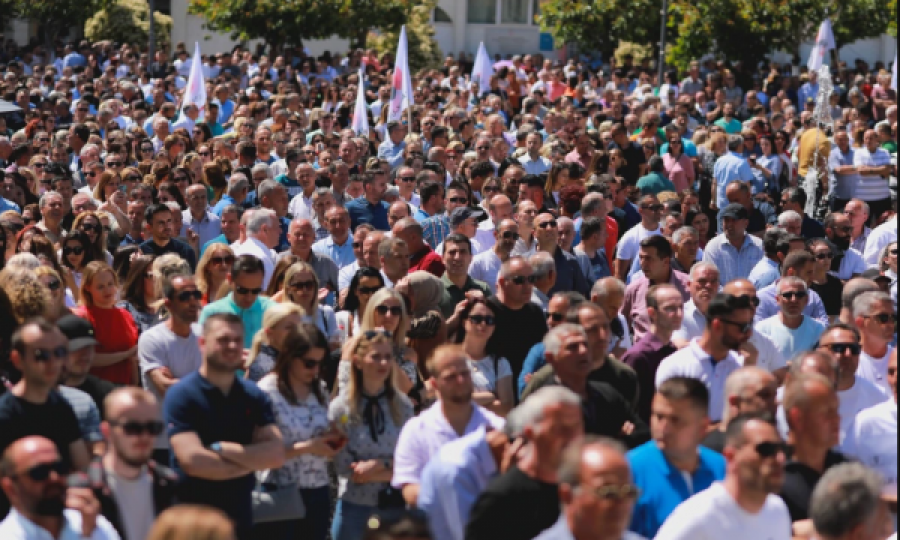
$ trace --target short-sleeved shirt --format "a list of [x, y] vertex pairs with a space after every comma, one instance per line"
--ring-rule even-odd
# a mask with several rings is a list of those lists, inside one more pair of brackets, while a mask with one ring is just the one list
[[164, 246], [160, 246], [151, 239], [141, 243], [139, 247], [142, 253], [158, 257], [167, 253], [175, 253], [188, 262], [192, 270], [196, 270], [196, 254], [190, 246], [183, 242], [173, 238]]
[[104, 438], [100, 430], [100, 416], [98, 406], [88, 394], [72, 387], [60, 385], [57, 390], [66, 400], [72, 408], [78, 420], [81, 433], [84, 440], [93, 443], [102, 441]]
[[714, 363], [710, 355], [701, 348], [696, 338], [690, 344], [662, 361], [656, 373], [656, 384], [657, 388], [665, 381], [671, 378], [680, 376], [698, 379], [706, 385], [710, 392], [709, 411], [710, 420], [717, 421], [721, 419], [724, 407], [725, 393], [725, 382], [728, 376], [742, 366], [739, 355], [733, 351], [729, 351], [724, 359]]
[[[204, 448], [216, 442], [233, 442], [244, 445], [252, 444], [255, 430], [276, 423], [271, 401], [254, 383], [236, 377], [229, 393], [225, 395], [197, 372], [187, 376], [170, 388], [166, 394], [164, 405], [164, 412], [169, 438], [181, 433], [195, 432]], [[251, 493], [255, 484], [254, 474], [223, 481], [208, 480], [189, 476], [182, 469], [177, 457], [173, 453], [171, 466], [180, 477], [178, 494], [180, 503], [194, 503], [212, 506], [221, 510], [234, 520], [240, 529], [252, 527], [252, 512]]]
[[812, 350], [825, 329], [823, 324], [805, 315], [801, 324], [797, 329], [792, 329], [785, 326], [777, 314], [756, 324], [755, 330], [771, 339], [781, 353], [783, 357], [790, 358], [799, 351]]
[[369, 223], [377, 230], [386, 231], [390, 229], [387, 217], [389, 206], [385, 201], [380, 201], [375, 204], [371, 204], [364, 196], [346, 203], [345, 206], [351, 219], [351, 229], [355, 230], [360, 223]]
[[655, 230], [649, 230], [644, 227], [643, 224], [639, 223], [624, 234], [617, 244], [616, 259], [628, 261], [632, 260], [632, 267], [629, 272], [629, 275], [635, 273], [639, 268], [637, 261], [641, 241], [648, 237], [662, 234], [662, 230], [660, 226]]
[[[855, 191], [854, 196], [864, 201], [878, 201], [892, 197], [889, 187], [888, 178], [877, 175], [869, 174], [860, 174], [859, 181]], [[889, 153], [882, 148], [877, 148], [875, 152], [870, 152], [865, 146], [854, 150], [854, 164], [858, 167], [880, 167], [891, 164], [891, 157]]]

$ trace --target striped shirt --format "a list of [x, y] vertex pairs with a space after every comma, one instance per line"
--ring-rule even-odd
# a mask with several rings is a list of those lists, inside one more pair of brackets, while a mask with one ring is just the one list
[[[876, 175], [866, 175], [860, 174], [860, 179], [855, 191], [855, 197], [865, 201], [878, 201], [890, 198], [891, 195], [887, 178]], [[869, 151], [866, 147], [855, 149], [853, 164], [858, 167], [881, 167], [885, 165], [890, 165], [891, 161], [890, 154], [882, 148], [877, 148], [874, 153]]]
[[744, 242], [739, 251], [730, 243], [723, 233], [709, 241], [704, 251], [703, 261], [715, 264], [719, 271], [720, 277], [720, 283], [725, 284], [735, 279], [742, 278], [748, 278], [753, 269], [764, 257], [762, 242], [759, 238], [745, 233]]
[[435, 250], [451, 232], [448, 216], [445, 212], [428, 218], [420, 223], [423, 230], [423, 239]]

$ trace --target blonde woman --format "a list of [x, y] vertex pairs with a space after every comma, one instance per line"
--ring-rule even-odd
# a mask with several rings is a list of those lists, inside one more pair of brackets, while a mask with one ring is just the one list
[[249, 355], [250, 363], [247, 369], [246, 377], [254, 382], [258, 382], [274, 369], [279, 350], [283, 348], [285, 336], [293, 329], [298, 328], [303, 322], [304, 312], [302, 308], [292, 303], [273, 304], [264, 312], [261, 329], [254, 336]]
[[34, 270], [34, 275], [48, 291], [50, 296], [50, 303], [46, 312], [45, 318], [52, 322], [56, 321], [61, 317], [71, 313], [67, 305], [67, 290], [58, 272], [51, 267], [46, 265], [42, 265]]
[[232, 249], [226, 244], [211, 244], [204, 252], [197, 266], [196, 277], [197, 285], [202, 294], [201, 304], [205, 306], [227, 295], [227, 288], [223, 288], [235, 259]]
[[338, 326], [333, 308], [319, 303], [319, 283], [318, 278], [312, 266], [304, 262], [296, 262], [289, 267], [284, 277], [282, 302], [291, 302], [301, 307], [305, 313], [304, 322], [314, 324], [327, 338], [332, 348], [339, 348], [341, 341], [341, 333]]
[[388, 486], [392, 476], [394, 450], [403, 426], [413, 415], [413, 405], [394, 384], [395, 360], [395, 342], [392, 334], [381, 329], [363, 331], [346, 346], [348, 370], [348, 382], [346, 391], [335, 398], [329, 406], [329, 419], [343, 431], [348, 442], [335, 457], [335, 465], [339, 481], [338, 501], [332, 524], [332, 540], [356, 540], [362, 537], [371, 514], [378, 509], [379, 493]]

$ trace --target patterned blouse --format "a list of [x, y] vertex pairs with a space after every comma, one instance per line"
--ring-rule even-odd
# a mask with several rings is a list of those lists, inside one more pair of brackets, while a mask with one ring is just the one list
[[[414, 386], [418, 380], [418, 370], [413, 362], [404, 358], [395, 348], [395, 353], [399, 368], [405, 373]], [[338, 391], [341, 393], [345, 392], [349, 384], [351, 369], [350, 371], [351, 361], [342, 359], [339, 364], [337, 380], [338, 384]]]
[[134, 321], [137, 326], [139, 334], [141, 334], [159, 322], [159, 317], [158, 313], [154, 313], [141, 311], [129, 301], [122, 301], [117, 304], [117, 307], [124, 308], [131, 314]]
[[274, 369], [276, 359], [278, 355], [278, 351], [269, 345], [261, 345], [257, 355], [251, 364], [248, 373], [248, 379], [258, 383], [268, 374]]
[[[304, 400], [295, 405], [290, 403], [277, 388], [277, 377], [273, 372], [259, 380], [258, 387], [271, 398], [277, 426], [281, 431], [286, 445], [306, 441], [324, 434], [329, 429], [327, 398], [328, 394], [323, 382], [322, 394], [326, 399], [326, 404], [321, 404], [312, 392]], [[261, 483], [273, 483], [279, 486], [295, 485], [303, 489], [319, 488], [329, 484], [327, 469], [328, 459], [310, 454], [306, 454], [286, 460], [282, 468], [259, 472], [258, 476]]]

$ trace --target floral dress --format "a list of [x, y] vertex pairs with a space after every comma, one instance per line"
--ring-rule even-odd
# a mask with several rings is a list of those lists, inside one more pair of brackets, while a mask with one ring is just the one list
[[278, 351], [269, 345], [261, 345], [258, 353], [251, 364], [249, 369], [247, 378], [252, 381], [258, 383], [275, 368], [275, 361], [278, 355]]

